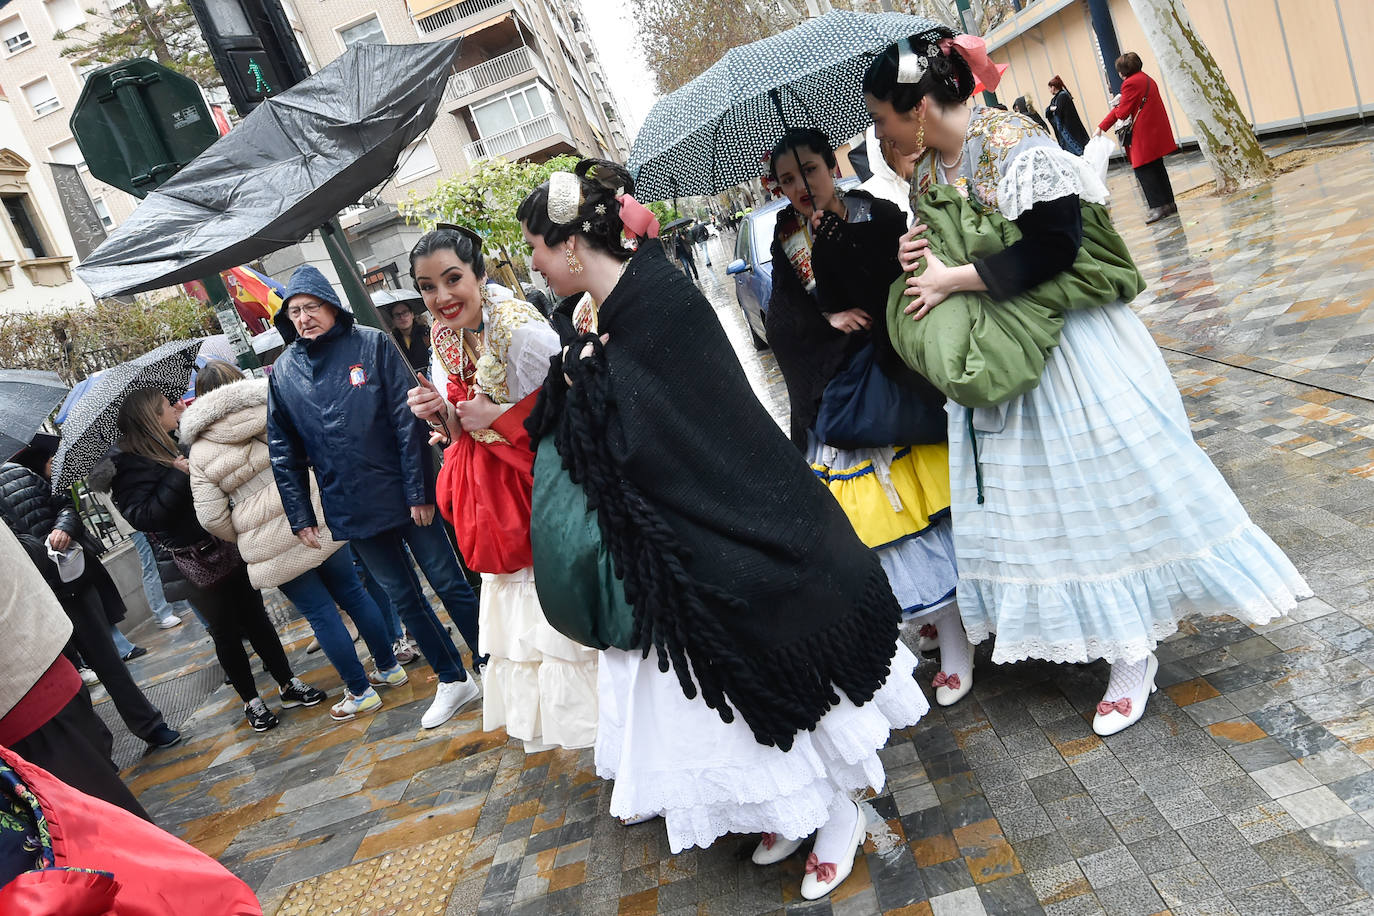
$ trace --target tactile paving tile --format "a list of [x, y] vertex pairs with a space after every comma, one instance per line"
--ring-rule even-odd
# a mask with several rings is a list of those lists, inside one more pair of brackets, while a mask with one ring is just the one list
[[365, 896], [356, 907], [358, 916], [443, 916], [453, 889], [462, 874], [459, 865], [461, 852], [466, 843], [459, 835], [452, 835], [385, 855], [379, 860], [373, 881]]
[[274, 916], [353, 916], [357, 913], [360, 902], [373, 884], [381, 860], [371, 860], [298, 883], [289, 889]]

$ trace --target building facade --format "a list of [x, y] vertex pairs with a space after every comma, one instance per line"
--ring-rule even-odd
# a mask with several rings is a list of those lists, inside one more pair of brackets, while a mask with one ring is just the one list
[[4, 85], [0, 83], [0, 312], [39, 312], [93, 304], [86, 286], [73, 278], [75, 247], [64, 221], [50, 173], [26, 140], [15, 106]]
[[14, 118], [39, 164], [52, 162], [77, 166], [101, 221], [110, 229], [129, 215], [138, 202], [136, 198], [96, 180], [89, 173], [68, 124], [89, 73], [101, 65], [87, 65], [60, 55], [63, 48], [75, 42], [56, 40], [55, 35], [85, 26], [93, 29], [130, 5], [128, 0], [11, 0], [0, 6], [0, 81], [10, 94]]
[[[1365, 0], [1190, 0], [1186, 7], [1195, 30], [1216, 61], [1240, 105], [1259, 133], [1307, 127], [1325, 122], [1362, 118], [1374, 108], [1374, 61], [1360, 39], [1374, 31], [1374, 2]], [[1139, 53], [1146, 72], [1156, 79], [1176, 134], [1184, 142], [1193, 140], [1194, 130], [1159, 65], [1128, 0], [1020, 0], [1020, 8], [984, 36], [993, 60], [1011, 65], [997, 93], [1004, 103], [1027, 93], [1042, 111], [1048, 100], [1047, 81], [1057, 73], [1072, 91], [1083, 119], [1090, 128], [1105, 116], [1117, 79], [1113, 71], [1115, 51]]]
[[[402, 156], [394, 173], [344, 219], [366, 271], [395, 276], [402, 244], [413, 234], [390, 218], [396, 203], [412, 192], [426, 194], [443, 178], [464, 174], [473, 164], [492, 157], [543, 160], [564, 152], [623, 160], [628, 156], [629, 140], [577, 0], [282, 0], [310, 67], [320, 69], [357, 42], [408, 43], [463, 37], [460, 53], [433, 127]], [[111, 229], [132, 212], [138, 200], [93, 178], [86, 169], [68, 124], [90, 67], [59, 54], [72, 41], [55, 37], [80, 26], [91, 28], [130, 9], [130, 0], [0, 0], [0, 83], [11, 88], [13, 117], [33, 154], [24, 161], [76, 165], [102, 224]], [[281, 274], [306, 261], [318, 263], [317, 248], [310, 239], [266, 259], [268, 271]], [[49, 223], [63, 221], [60, 208], [48, 216]]]

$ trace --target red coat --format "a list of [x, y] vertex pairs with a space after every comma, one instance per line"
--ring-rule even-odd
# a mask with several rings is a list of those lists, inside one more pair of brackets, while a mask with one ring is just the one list
[[[0, 913], [10, 916], [261, 916], [263, 910], [248, 886], [213, 859], [156, 826], [124, 810], [77, 791], [2, 746], [0, 755], [39, 801], [47, 821], [57, 868], [26, 872], [0, 888]], [[60, 869], [93, 869], [105, 874]]]
[[1145, 95], [1145, 101], [1136, 120], [1129, 155], [1132, 166], [1138, 168], [1173, 152], [1178, 148], [1158, 86], [1155, 81], [1142, 71], [1125, 78], [1122, 84], [1120, 104], [1109, 112], [1099, 125], [1102, 131], [1108, 131], [1117, 121], [1128, 119], [1140, 104], [1141, 97]]

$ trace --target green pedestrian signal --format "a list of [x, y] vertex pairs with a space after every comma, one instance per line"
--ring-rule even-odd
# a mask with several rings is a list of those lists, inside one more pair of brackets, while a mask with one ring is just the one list
[[269, 95], [272, 91], [271, 87], [264, 77], [261, 67], [257, 60], [251, 60], [248, 69], [249, 75], [254, 78], [254, 87], [252, 91], [256, 94]]
[[238, 50], [232, 49], [227, 52], [229, 64], [237, 85], [241, 88], [245, 101], [256, 103], [276, 94], [283, 86], [270, 58], [261, 50]]

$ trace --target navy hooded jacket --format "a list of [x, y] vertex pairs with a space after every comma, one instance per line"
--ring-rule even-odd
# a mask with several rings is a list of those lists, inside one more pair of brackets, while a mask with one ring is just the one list
[[[410, 507], [435, 503], [426, 425], [412, 414], [407, 405], [407, 391], [416, 383], [403, 357], [382, 331], [356, 326], [353, 316], [318, 269], [308, 265], [299, 268], [291, 279], [284, 302], [274, 321], [288, 345], [270, 373], [267, 430], [272, 470], [292, 532], [319, 524], [310, 502], [308, 467], [316, 471], [326, 522], [333, 537], [340, 540], [370, 537], [410, 522]], [[298, 293], [309, 293], [337, 308], [335, 327], [313, 340], [299, 339], [285, 306]]]

